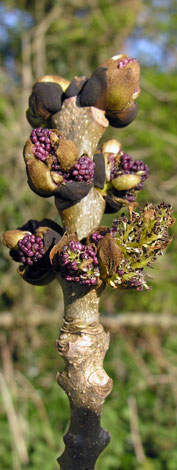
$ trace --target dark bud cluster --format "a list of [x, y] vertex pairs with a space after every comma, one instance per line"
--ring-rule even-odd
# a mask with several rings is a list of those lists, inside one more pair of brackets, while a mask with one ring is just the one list
[[77, 102], [82, 106], [93, 106], [106, 112], [106, 117], [112, 127], [125, 127], [135, 119], [137, 111], [137, 105], [133, 102], [139, 94], [139, 78], [140, 68], [137, 60], [130, 58], [124, 54], [120, 54], [109, 59], [95, 70], [90, 78], [83, 76], [79, 77], [75, 76], [71, 83], [60, 76], [47, 75], [41, 78], [38, 82], [34, 84], [29, 100], [29, 107], [27, 111], [27, 118], [30, 124], [35, 128], [41, 125], [50, 127], [53, 115], [60, 112], [64, 101], [74, 96], [77, 96]]
[[81, 242], [72, 240], [67, 244], [65, 245], [60, 253], [59, 257], [61, 268], [61, 274], [67, 281], [81, 283], [79, 284], [84, 285], [93, 286], [97, 284], [100, 275], [98, 265], [98, 260], [94, 248], [90, 245], [85, 246]]
[[40, 236], [31, 234], [26, 234], [23, 239], [19, 240], [18, 243], [18, 251], [17, 251], [20, 261], [25, 265], [33, 265], [33, 264], [38, 262], [38, 260], [42, 258], [44, 254], [44, 244], [42, 239]]
[[84, 84], [80, 91], [78, 96], [81, 106], [94, 106], [106, 112], [106, 116], [111, 126], [121, 128], [127, 126], [135, 119], [138, 108], [134, 101], [139, 96], [140, 90], [139, 78], [140, 74], [140, 67], [138, 61], [130, 58], [124, 54], [120, 54], [112, 57], [106, 61], [94, 71], [92, 75]]

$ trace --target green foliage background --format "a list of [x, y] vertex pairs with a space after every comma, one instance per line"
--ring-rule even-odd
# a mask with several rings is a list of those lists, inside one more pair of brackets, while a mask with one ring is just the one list
[[[131, 51], [132, 55], [139, 58], [142, 66], [142, 93], [139, 99], [139, 113], [135, 122], [125, 129], [119, 130], [111, 128], [104, 134], [104, 140], [114, 137], [121, 141], [123, 149], [136, 158], [142, 159], [150, 166], [150, 176], [139, 199], [140, 203], [164, 201], [171, 204], [176, 212], [177, 168], [176, 149], [177, 145], [176, 126], [176, 109], [177, 105], [176, 74], [177, 61], [175, 35], [177, 24], [176, 1], [107, 0], [33, 1], [19, 0], [18, 5], [12, 0], [0, 1], [2, 41], [0, 48], [1, 63], [0, 80], [2, 91], [0, 99], [0, 128], [1, 146], [0, 177], [0, 201], [1, 225], [3, 230], [16, 228], [31, 218], [41, 219], [45, 216], [58, 221], [58, 217], [52, 200], [39, 198], [32, 193], [26, 183], [26, 177], [22, 154], [22, 148], [30, 132], [30, 127], [24, 117], [32, 85], [38, 77], [48, 73], [59, 74], [71, 80], [74, 75], [89, 74], [107, 58], [119, 52]], [[96, 470], [177, 470], [177, 342], [176, 327], [164, 329], [160, 324], [161, 315], [176, 319], [177, 292], [176, 288], [177, 272], [176, 268], [177, 256], [176, 227], [173, 231], [174, 239], [164, 256], [158, 260], [151, 279], [152, 290], [147, 292], [118, 292], [107, 289], [101, 303], [101, 311], [109, 316], [120, 313], [141, 313], [138, 327], [119, 326], [118, 332], [112, 335], [110, 348], [105, 361], [105, 368], [114, 381], [114, 389], [104, 406], [102, 423], [112, 434], [111, 443], [98, 460]], [[1, 432], [0, 469], [35, 469], [52, 470], [59, 467], [55, 462], [63, 447], [62, 436], [66, 432], [68, 420], [68, 400], [55, 382], [56, 371], [63, 367], [62, 359], [56, 354], [55, 343], [58, 333], [57, 311], [61, 323], [63, 306], [60, 288], [55, 282], [45, 287], [35, 287], [25, 284], [18, 276], [5, 248], [1, 246], [0, 275], [0, 324], [2, 328], [0, 339], [2, 358], [0, 378], [0, 428]], [[158, 315], [158, 326], [142, 327], [144, 313]], [[139, 441], [133, 426], [134, 420], [138, 425]], [[20, 432], [25, 446], [18, 446]], [[110, 223], [112, 218], [105, 215], [103, 223]], [[47, 324], [45, 318], [49, 313], [51, 319]], [[16, 433], [12, 426], [16, 423]]]

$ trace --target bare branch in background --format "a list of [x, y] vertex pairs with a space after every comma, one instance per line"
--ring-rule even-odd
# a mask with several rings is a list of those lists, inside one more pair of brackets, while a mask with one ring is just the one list
[[19, 418], [17, 415], [12, 399], [9, 388], [7, 384], [4, 376], [2, 372], [0, 372], [0, 386], [4, 407], [7, 414], [9, 425], [10, 431], [12, 435], [13, 439], [13, 443], [15, 444], [16, 451], [20, 461], [22, 464], [26, 464], [29, 462], [29, 458], [26, 445], [23, 434]]
[[145, 461], [146, 457], [144, 452], [142, 443], [139, 429], [138, 412], [137, 405], [135, 397], [131, 396], [130, 396], [128, 400], [130, 415], [131, 433], [136, 457], [139, 463], [143, 463]]
[[47, 31], [50, 27], [53, 22], [60, 16], [62, 9], [59, 5], [55, 5], [49, 12], [47, 15], [45, 15], [40, 23], [31, 30], [32, 45], [33, 61], [33, 69], [35, 72], [35, 77], [39, 78], [41, 76], [45, 74], [46, 62], [45, 36]]
[[21, 44], [22, 42], [22, 63], [21, 67], [22, 89], [23, 96], [22, 101], [22, 115], [21, 117], [22, 121], [22, 125], [24, 126], [26, 122], [25, 117], [26, 108], [27, 108], [28, 99], [32, 85], [33, 81], [32, 72], [32, 67], [31, 63], [32, 57], [31, 58], [32, 53], [31, 48], [31, 35], [30, 31], [24, 31], [22, 35]]
[[[101, 324], [109, 331], [113, 334], [119, 333], [122, 326], [134, 328], [142, 328], [146, 326], [157, 326], [163, 329], [177, 327], [177, 318], [167, 313], [162, 314], [160, 313], [155, 314], [151, 313], [140, 312], [136, 313], [132, 312], [125, 312], [116, 316], [101, 315], [100, 320]], [[29, 316], [24, 315], [22, 316], [16, 315], [15, 313], [11, 313], [7, 311], [1, 312], [0, 317], [0, 324], [1, 328], [5, 328], [9, 329], [15, 326], [19, 326], [28, 325], [36, 327], [42, 324], [46, 324], [57, 323], [58, 319], [58, 313], [52, 312], [45, 309], [45, 311], [41, 306], [33, 307]], [[63, 308], [63, 303], [62, 300], [59, 309], [62, 322]]]
[[177, 92], [165, 92], [156, 87], [156, 86], [143, 77], [142, 76], [141, 82], [142, 88], [149, 93], [158, 100], [162, 102], [173, 102], [176, 98], [177, 100]]

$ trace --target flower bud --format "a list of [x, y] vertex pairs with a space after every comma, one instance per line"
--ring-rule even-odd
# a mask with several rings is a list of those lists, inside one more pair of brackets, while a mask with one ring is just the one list
[[39, 82], [45, 82], [43, 83], [49, 82], [58, 84], [62, 89], [64, 93], [66, 89], [67, 89], [70, 83], [70, 81], [58, 75], [44, 75], [46, 76], [42, 76], [38, 81]]
[[34, 128], [41, 127], [45, 127], [47, 124], [48, 126], [50, 125], [49, 120], [46, 120], [40, 116], [36, 115], [36, 113], [32, 111], [33, 110], [29, 107], [26, 112], [26, 117], [30, 125]]
[[[120, 142], [113, 139], [103, 144], [101, 149], [103, 153], [95, 155], [94, 160], [96, 164], [95, 173], [96, 176], [94, 182], [95, 186], [101, 189], [101, 193], [106, 201], [105, 213], [110, 213], [117, 212], [122, 206], [126, 206], [134, 202], [138, 191], [142, 189], [144, 182], [148, 176], [149, 172], [148, 166], [142, 160], [133, 160], [131, 156], [121, 150]], [[101, 173], [101, 163], [104, 159], [104, 169]], [[104, 176], [104, 182], [103, 179], [103, 174]]]
[[60, 111], [61, 107], [61, 98], [63, 93], [63, 89], [58, 83], [51, 81], [46, 81], [39, 81], [34, 84], [29, 100], [29, 107], [26, 114], [29, 122], [33, 127], [38, 127], [41, 125], [46, 125], [49, 121], [52, 115]]
[[97, 245], [98, 242], [108, 233], [109, 233], [109, 228], [106, 226], [100, 226], [90, 232], [87, 237], [86, 243], [89, 244], [93, 244]]
[[52, 131], [50, 137], [51, 143], [55, 148], [55, 154], [62, 170], [68, 170], [73, 167], [73, 166], [76, 162], [78, 157], [78, 151], [75, 144], [71, 140], [67, 140], [62, 134], [60, 134], [56, 136], [55, 130], [53, 134]]
[[135, 119], [137, 112], [137, 107], [134, 103], [134, 100], [139, 96], [140, 90], [139, 80], [140, 72], [140, 67], [138, 61], [135, 59], [131, 59], [124, 54], [120, 55], [114, 56], [98, 67], [87, 82], [83, 86], [80, 92], [79, 97], [81, 106], [93, 106], [106, 111], [106, 116], [110, 124], [114, 127], [125, 127]]
[[149, 289], [145, 279], [144, 268], [148, 267], [152, 267], [152, 263], [156, 260], [157, 255], [161, 255], [163, 250], [170, 244], [171, 238], [168, 232], [168, 228], [172, 226], [174, 221], [171, 215], [171, 206], [162, 203], [156, 206], [152, 206], [152, 204], [147, 204], [144, 209], [141, 208], [135, 212], [136, 207], [136, 203], [131, 205], [131, 209], [129, 212], [129, 218], [123, 214], [116, 219], [113, 220], [112, 227], [98, 227], [88, 235], [86, 242], [86, 247], [90, 242], [95, 251], [99, 264], [100, 278], [113, 288], [126, 289], [135, 289], [141, 292], [144, 288]]
[[115, 139], [111, 139], [106, 142], [103, 143], [101, 150], [104, 153], [102, 154], [109, 153], [116, 155], [118, 154], [121, 148], [121, 145], [119, 141]]
[[48, 197], [52, 195], [57, 188], [57, 185], [53, 179], [51, 173], [50, 168], [41, 161], [36, 159], [32, 154], [30, 157], [26, 157], [26, 169], [28, 178], [28, 182], [31, 189], [38, 194], [42, 196]]
[[113, 178], [113, 174], [115, 173], [115, 168], [118, 168], [120, 160], [121, 150], [121, 145], [119, 141], [115, 139], [113, 139], [104, 143], [101, 150], [102, 150], [104, 156], [105, 162], [105, 172], [106, 182], [110, 182]]
[[61, 275], [66, 281], [71, 282], [78, 283], [82, 285], [88, 286], [89, 288], [97, 285], [99, 281], [99, 276], [100, 276], [98, 259], [96, 255], [96, 247], [80, 242], [75, 235], [68, 236], [66, 233], [59, 242], [55, 245], [51, 251], [50, 258], [51, 262], [54, 267], [55, 271], [60, 271]]
[[47, 197], [53, 195], [58, 186], [59, 185], [65, 182], [65, 173], [77, 162], [78, 152], [74, 143], [68, 140], [57, 130], [45, 129], [39, 128], [33, 130], [30, 137], [24, 147], [24, 159], [25, 159], [29, 185], [38, 194]]
[[112, 180], [112, 185], [119, 191], [128, 190], [132, 189], [139, 184], [141, 180], [141, 176], [136, 174], [123, 174], [117, 177]]
[[56, 196], [56, 205], [59, 211], [67, 208], [78, 202], [87, 195], [93, 184], [94, 176], [95, 164], [86, 153], [78, 158], [78, 152], [74, 143], [68, 140], [57, 130], [37, 128], [33, 130], [30, 137], [27, 142], [24, 149], [24, 155], [29, 185], [34, 192], [44, 197]]
[[61, 98], [63, 91], [60, 85], [56, 83], [48, 82], [37, 82], [33, 87], [32, 94], [29, 99], [29, 105], [32, 110], [36, 115], [40, 116], [45, 120], [49, 118], [53, 114], [57, 112], [61, 109]]
[[100, 268], [100, 276], [103, 278], [108, 278], [112, 276], [116, 273], [118, 268], [120, 265], [123, 258], [124, 258], [123, 253], [110, 233], [107, 233], [98, 243], [98, 257]]
[[106, 107], [106, 112], [109, 112], [111, 110], [117, 111], [121, 111], [129, 106], [130, 102], [132, 104], [135, 99], [139, 96], [140, 90], [139, 82], [140, 80], [140, 65], [136, 59], [131, 59], [124, 54], [122, 55], [114, 56], [106, 61], [103, 65], [103, 67], [107, 67], [107, 72], [109, 93], [107, 102]]
[[29, 234], [30, 232], [20, 230], [16, 229], [18, 230], [12, 230], [6, 231], [3, 235], [3, 241], [4, 245], [8, 247], [10, 249], [18, 249], [18, 244], [19, 240], [23, 239], [25, 235]]

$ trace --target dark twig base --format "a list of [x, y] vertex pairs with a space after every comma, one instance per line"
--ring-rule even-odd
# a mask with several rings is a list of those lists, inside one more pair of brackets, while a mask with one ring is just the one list
[[100, 427], [100, 415], [93, 411], [86, 408], [74, 408], [71, 403], [71, 418], [69, 430], [65, 436], [64, 435], [65, 450], [61, 456], [57, 459], [60, 466], [61, 470], [94, 470], [96, 461], [101, 452], [102, 452], [110, 440], [110, 436], [107, 431]]

